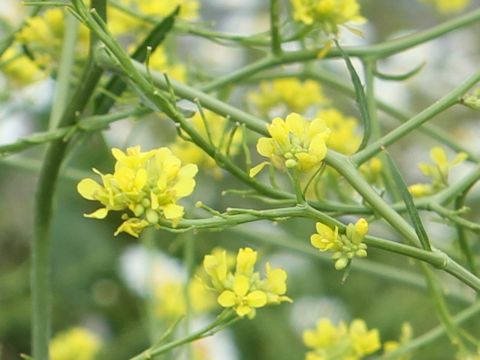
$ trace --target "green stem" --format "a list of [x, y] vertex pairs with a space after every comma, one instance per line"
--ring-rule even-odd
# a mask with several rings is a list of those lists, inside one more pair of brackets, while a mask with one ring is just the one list
[[78, 31], [78, 22], [72, 14], [66, 13], [64, 21], [66, 28], [62, 45], [61, 56], [58, 73], [53, 103], [49, 121], [49, 129], [56, 129], [65, 109], [69, 97], [72, 72], [74, 67], [76, 42]]
[[[351, 262], [352, 270], [382, 279], [425, 291], [427, 289], [425, 281], [423, 277], [412, 271], [403, 271], [399, 272], [397, 267], [396, 267], [363, 258]], [[304, 255], [313, 257], [321, 261], [332, 269], [332, 261], [330, 256], [313, 248], [305, 242], [305, 239], [293, 238], [289, 235], [287, 238], [279, 237], [264, 236], [255, 231], [248, 230], [248, 227], [236, 227], [231, 230], [245, 238], [251, 238], [256, 241], [267, 244], [276, 246]], [[445, 289], [446, 296], [450, 299], [462, 304], [471, 304], [473, 297], [466, 296], [461, 292]], [[371, 239], [367, 241], [372, 244]], [[382, 239], [380, 241], [388, 241]]]
[[0, 156], [8, 155], [22, 151], [35, 146], [66, 138], [70, 138], [79, 131], [84, 131], [93, 132], [104, 129], [111, 123], [130, 117], [139, 116], [151, 113], [151, 110], [144, 108], [135, 108], [133, 109], [113, 114], [103, 115], [97, 115], [84, 118], [79, 121], [75, 125], [62, 127], [42, 132], [38, 132], [20, 139], [12, 143], [0, 145]]
[[[476, 261], [473, 253], [468, 243], [468, 238], [464, 227], [457, 223], [456, 227], [459, 240], [460, 249], [465, 257], [468, 266], [471, 272], [477, 276], [478, 276], [478, 270]], [[466, 197], [469, 189], [468, 189], [463, 192], [459, 194], [455, 201], [455, 209], [458, 210], [464, 207]], [[480, 226], [478, 226], [478, 230], [480, 230]]]
[[[381, 136], [381, 132], [379, 120], [377, 114], [377, 104], [375, 96], [375, 79], [374, 74], [376, 67], [376, 61], [372, 60], [364, 61], [366, 95], [367, 107], [369, 113], [371, 132], [372, 132], [371, 137], [374, 140], [378, 140]], [[387, 164], [387, 166], [382, 167], [382, 171], [386, 189], [389, 191], [394, 201], [400, 201], [402, 197], [394, 181], [391, 168], [388, 161], [386, 161], [384, 153], [380, 155], [383, 164]]]
[[270, 12], [271, 46], [272, 53], [275, 55], [279, 55], [282, 51], [281, 44], [281, 40], [279, 26], [280, 9], [280, 5], [279, 0], [270, 0]]
[[159, 355], [167, 352], [173, 349], [206, 337], [214, 335], [215, 333], [224, 328], [224, 325], [229, 325], [238, 320], [239, 318], [235, 315], [228, 314], [222, 313], [216, 320], [204, 328], [184, 338], [172, 341], [166, 344], [162, 345], [155, 346], [146, 350], [140, 354], [130, 359], [131, 360], [150, 360]]
[[[446, 334], [446, 329], [441, 325], [436, 327], [428, 332], [418, 337], [388, 354], [382, 356], [374, 359], [375, 360], [392, 360], [400, 358], [401, 356], [409, 353], [413, 351], [424, 347], [437, 340]], [[452, 319], [455, 324], [460, 324], [474, 317], [480, 313], [480, 302], [477, 302], [468, 308], [457, 315]]]
[[[69, 142], [58, 140], [51, 143], [47, 149], [39, 177], [36, 194], [34, 221], [34, 235], [31, 252], [32, 262], [31, 280], [32, 300], [32, 349], [33, 357], [37, 360], [48, 360], [49, 356], [50, 320], [50, 300], [51, 296], [50, 275], [50, 232], [53, 203], [53, 197], [62, 160]], [[77, 114], [84, 109], [103, 71], [93, 63], [93, 53], [91, 53], [89, 62], [82, 77], [83, 81], [78, 86], [77, 90], [59, 122], [58, 126], [69, 126], [75, 121]], [[105, 9], [105, 0], [95, 0], [91, 2], [100, 10]]]

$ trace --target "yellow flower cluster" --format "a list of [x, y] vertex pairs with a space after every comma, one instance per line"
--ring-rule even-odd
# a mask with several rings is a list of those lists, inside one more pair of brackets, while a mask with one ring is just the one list
[[[154, 17], [165, 17], [169, 15], [175, 10], [177, 6], [180, 6], [180, 11], [177, 18], [188, 21], [198, 19], [200, 5], [198, 0], [172, 0], [166, 1], [162, 0], [158, 1], [142, 0], [119, 0], [119, 4], [124, 7], [129, 8], [134, 12], [138, 12], [145, 16]], [[108, 11], [108, 27], [114, 35], [121, 36], [125, 35], [130, 37], [136, 38], [136, 30], [143, 30], [151, 26], [148, 22], [138, 17], [135, 17], [128, 13], [118, 9], [114, 6], [109, 6]]]
[[100, 349], [101, 343], [99, 338], [87, 330], [80, 327], [76, 327], [70, 329], [55, 336], [50, 343], [50, 356], [51, 360], [93, 360]]
[[366, 356], [379, 350], [381, 346], [379, 333], [377, 329], [368, 330], [364, 321], [360, 319], [356, 319], [351, 322], [350, 327], [342, 322], [337, 326], [333, 325], [329, 319], [320, 319], [315, 329], [303, 331], [303, 341], [306, 346], [312, 350], [307, 352], [305, 359], [308, 360], [359, 360]]
[[[241, 129], [237, 129], [230, 140], [227, 131], [228, 122], [225, 118], [210, 111], [204, 109], [204, 119], [199, 111], [190, 119], [190, 123], [199, 134], [205, 139], [212, 142], [219, 153], [227, 153], [231, 156], [237, 155], [240, 151], [243, 137], [243, 133]], [[211, 171], [216, 178], [220, 178], [222, 174], [214, 159], [211, 157], [195, 144], [184, 139], [178, 136], [176, 140], [170, 147], [175, 155], [183, 162], [191, 162], [196, 164], [201, 168]]]
[[447, 187], [448, 185], [448, 178], [450, 169], [461, 163], [467, 158], [467, 154], [461, 152], [457, 154], [453, 160], [449, 161], [447, 156], [445, 150], [439, 147], [433, 147], [430, 152], [430, 156], [433, 163], [432, 165], [424, 163], [419, 164], [419, 168], [423, 174], [431, 179], [431, 183], [419, 183], [411, 185], [409, 188], [410, 193], [415, 197], [420, 197], [433, 194]]
[[367, 256], [367, 245], [363, 243], [363, 240], [368, 231], [368, 223], [365, 219], [361, 218], [354, 224], [351, 223], [347, 226], [345, 234], [339, 234], [338, 227], [332, 228], [319, 222], [316, 225], [317, 233], [313, 234], [310, 239], [313, 246], [321, 251], [333, 251], [332, 259], [335, 261], [335, 267], [338, 271], [348, 266], [354, 257], [363, 257]]
[[291, 299], [285, 296], [287, 289], [286, 283], [287, 275], [285, 271], [281, 269], [272, 269], [269, 263], [266, 263], [266, 278], [262, 279], [259, 273], [254, 271], [254, 267], [257, 260], [257, 252], [249, 248], [243, 248], [238, 251], [234, 267], [228, 260], [228, 256], [226, 251], [216, 251], [209, 255], [205, 256], [203, 263], [204, 269], [209, 279], [206, 286], [219, 294], [217, 300], [220, 305], [225, 308], [233, 308], [240, 318], [246, 316], [253, 318], [256, 312], [256, 308], [260, 308], [268, 305], [281, 303], [286, 301], [291, 302]]
[[[259, 154], [270, 159], [271, 164], [280, 169], [294, 169], [300, 172], [307, 172], [321, 165], [327, 153], [327, 149], [326, 142], [330, 134], [330, 130], [327, 127], [324, 120], [320, 118], [316, 118], [310, 121], [296, 113], [292, 113], [287, 116], [285, 120], [278, 118], [273, 119], [272, 123], [266, 126], [271, 137], [263, 137], [258, 140], [257, 145], [257, 150]], [[254, 176], [264, 168], [268, 163], [267, 161], [256, 166], [250, 170], [250, 176]]]
[[360, 7], [357, 0], [291, 0], [294, 12], [293, 16], [295, 20], [302, 22], [307, 25], [319, 25], [326, 33], [338, 33], [338, 26], [351, 22], [361, 23], [365, 20], [360, 14]]
[[[140, 146], [127, 148], [126, 153], [116, 148], [112, 149], [112, 153], [116, 160], [114, 174], [103, 174], [94, 169], [97, 174], [101, 176], [103, 185], [101, 185], [92, 179], [83, 179], [77, 186], [78, 191], [85, 199], [98, 201], [105, 206], [92, 213], [84, 216], [100, 219], [105, 218], [109, 211], [125, 211], [121, 217], [125, 220], [114, 234], [125, 232], [137, 238], [145, 227], [157, 225], [161, 218], [171, 220], [174, 224], [182, 218], [184, 213], [184, 207], [176, 203], [178, 200], [191, 194], [195, 186], [194, 176], [197, 172], [197, 165], [191, 164], [182, 166], [181, 162], [169, 149], [164, 147], [142, 153]], [[133, 213], [133, 217], [128, 216], [127, 210]]]
[[[22, 29], [16, 36], [17, 41], [28, 48], [34, 59], [37, 66], [48, 71], [55, 65], [60, 54], [65, 28], [65, 11], [59, 8], [53, 8], [48, 10], [37, 16], [29, 18], [26, 25]], [[81, 25], [79, 30], [76, 50], [81, 54], [86, 54], [88, 45], [88, 31], [86, 27]]]
[[358, 133], [358, 120], [353, 117], [343, 115], [339, 110], [332, 108], [322, 110], [317, 113], [317, 117], [324, 120], [331, 133], [327, 141], [327, 147], [331, 149], [346, 155], [351, 155], [357, 150], [361, 142], [361, 137]]
[[[185, 285], [180, 282], [174, 282], [172, 281], [155, 288], [155, 294], [154, 298], [155, 304], [155, 313], [159, 318], [167, 320], [175, 320], [182, 316], [186, 313]], [[215, 301], [211, 292], [207, 290], [202, 282], [199, 278], [195, 277], [190, 282], [188, 288], [188, 296], [191, 308], [194, 314], [202, 314], [213, 308]]]
[[248, 99], [262, 115], [269, 115], [271, 111], [281, 107], [281, 111], [287, 111], [299, 113], [303, 113], [312, 106], [324, 105], [328, 101], [324, 95], [321, 87], [316, 81], [308, 80], [304, 81], [294, 78], [286, 78], [270, 81], [261, 81], [259, 90], [248, 94]]
[[0, 58], [0, 69], [14, 85], [24, 85], [29, 84], [44, 78], [45, 74], [37, 65], [36, 63], [26, 56], [20, 51], [18, 51], [10, 46]]
[[444, 13], [452, 13], [461, 11], [467, 7], [470, 3], [472, 1], [468, 0], [420, 0], [426, 3], [429, 3], [433, 5], [437, 8], [439, 12]]

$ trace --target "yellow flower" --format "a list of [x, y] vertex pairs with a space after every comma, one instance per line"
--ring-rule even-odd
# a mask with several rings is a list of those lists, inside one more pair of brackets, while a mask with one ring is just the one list
[[[172, 281], [161, 285], [155, 288], [155, 295], [154, 299], [155, 303], [155, 314], [162, 319], [171, 320], [175, 320], [186, 314], [185, 286], [181, 281], [176, 282]], [[200, 279], [196, 278], [191, 278], [188, 288], [188, 293], [191, 309], [194, 314], [202, 314], [212, 309], [215, 300], [212, 295], [204, 286]]]
[[329, 319], [321, 319], [317, 322], [315, 330], [305, 330], [303, 333], [303, 341], [306, 346], [310, 348], [317, 349], [327, 348], [339, 343], [343, 341], [347, 334], [347, 330], [345, 324], [340, 323], [338, 327], [334, 326]]
[[50, 352], [51, 360], [93, 360], [98, 352], [101, 344], [100, 339], [84, 328], [76, 327], [70, 329], [55, 336], [50, 343]]
[[251, 314], [255, 308], [264, 307], [267, 303], [267, 297], [264, 291], [256, 290], [251, 291], [251, 282], [250, 278], [244, 275], [238, 274], [234, 276], [232, 288], [231, 290], [225, 290], [218, 296], [218, 303], [225, 308], [233, 307], [240, 317]]
[[184, 20], [194, 20], [198, 19], [199, 14], [198, 13], [200, 5], [198, 0], [179, 0], [159, 1], [141, 0], [137, 0], [138, 7], [143, 13], [147, 15], [164, 17], [169, 15], [175, 10], [177, 6], [180, 6], [180, 10], [179, 17]]
[[257, 258], [257, 252], [249, 248], [242, 248], [237, 254], [235, 267], [229, 264], [227, 253], [225, 250], [221, 251], [217, 250], [212, 254], [206, 255], [203, 262], [205, 271], [210, 281], [206, 281], [206, 286], [218, 294], [217, 301], [222, 307], [234, 309], [238, 316], [242, 317], [247, 316], [252, 319], [255, 315], [256, 309], [271, 304], [278, 304], [285, 301], [292, 302], [285, 294], [287, 290], [286, 283], [287, 276], [286, 272], [281, 269], [272, 269], [268, 263], [266, 265], [266, 278], [261, 280], [259, 272], [254, 272], [254, 268]]
[[221, 288], [225, 282], [227, 278], [227, 274], [229, 271], [227, 260], [227, 252], [224, 250], [218, 250], [210, 254], [205, 256], [203, 263], [205, 271], [209, 276], [215, 288]]
[[[26, 24], [19, 33], [16, 34], [16, 40], [28, 48], [38, 66], [43, 69], [50, 70], [56, 64], [60, 54], [64, 36], [65, 24], [65, 11], [59, 8], [51, 8], [39, 15], [28, 19]], [[80, 54], [86, 54], [88, 46], [88, 29], [84, 26], [80, 24], [78, 35], [76, 51]]]
[[[273, 165], [280, 169], [295, 169], [301, 172], [307, 172], [321, 165], [327, 153], [327, 149], [326, 142], [330, 133], [323, 120], [319, 118], [309, 121], [297, 113], [292, 113], [284, 119], [278, 118], [273, 119], [272, 123], [266, 126], [271, 137], [268, 138], [264, 137], [260, 138], [257, 143], [257, 150], [260, 155], [268, 157]], [[267, 163], [263, 163], [251, 169], [250, 176], [255, 176]]]
[[327, 147], [331, 149], [346, 155], [352, 155], [357, 149], [361, 142], [361, 137], [358, 133], [358, 121], [355, 117], [346, 116], [336, 109], [331, 108], [329, 109], [322, 110], [317, 113], [317, 117], [324, 120], [331, 133], [327, 141]]
[[282, 106], [282, 110], [292, 112], [303, 113], [312, 106], [320, 106], [328, 102], [324, 95], [321, 86], [316, 82], [311, 80], [301, 81], [295, 78], [285, 78], [271, 81], [261, 81], [259, 91], [249, 93], [248, 98], [262, 114], [267, 115], [273, 110]]
[[359, 356], [367, 355], [375, 352], [381, 348], [380, 339], [379, 333], [377, 329], [368, 330], [364, 321], [360, 319], [356, 319], [351, 323], [349, 331], [349, 335], [351, 342], [356, 354]]
[[338, 270], [344, 269], [351, 261], [355, 257], [363, 257], [367, 256], [367, 245], [363, 243], [363, 240], [368, 231], [368, 224], [366, 220], [361, 218], [354, 224], [350, 224], [347, 226], [345, 234], [339, 234], [337, 226], [333, 229], [326, 225], [321, 223], [317, 223], [316, 226], [317, 233], [312, 235], [310, 239], [312, 245], [322, 251], [333, 251], [332, 259], [335, 261], [335, 268]]
[[439, 12], [444, 13], [451, 13], [458, 12], [464, 9], [469, 5], [471, 1], [469, 0], [422, 0], [423, 2], [432, 4], [436, 7]]
[[365, 356], [373, 353], [380, 349], [380, 341], [378, 329], [368, 330], [363, 320], [357, 319], [353, 320], [348, 328], [342, 321], [338, 326], [333, 325], [329, 319], [320, 319], [317, 323], [315, 330], [306, 330], [303, 334], [303, 341], [306, 346], [312, 350], [306, 353], [306, 360], [360, 360]]
[[341, 248], [341, 243], [338, 239], [338, 227], [335, 226], [335, 229], [333, 230], [328, 226], [324, 224], [317, 222], [316, 227], [317, 233], [313, 234], [310, 239], [313, 246], [317, 248], [321, 251], [333, 250], [337, 250]]
[[448, 185], [448, 178], [450, 169], [461, 163], [467, 158], [467, 154], [461, 152], [457, 154], [453, 160], [449, 161], [446, 154], [445, 150], [439, 147], [435, 147], [431, 149], [430, 156], [433, 163], [432, 165], [424, 163], [419, 164], [419, 168], [425, 176], [431, 178], [431, 184], [426, 184], [422, 183], [411, 185], [409, 188], [410, 193], [415, 197], [419, 197], [433, 194], [447, 187]]
[[45, 77], [45, 73], [38, 67], [36, 63], [12, 47], [9, 47], [0, 58], [0, 69], [15, 85], [24, 85], [32, 83], [42, 79]]
[[[169, 220], [174, 224], [182, 218], [184, 213], [184, 208], [177, 204], [178, 200], [191, 194], [195, 186], [194, 176], [198, 173], [196, 165], [190, 164], [182, 166], [181, 161], [170, 152], [169, 148], [161, 148], [142, 153], [140, 146], [127, 148], [126, 153], [118, 149], [113, 149], [112, 153], [116, 160], [114, 174], [103, 174], [94, 169], [94, 171], [102, 177], [102, 185], [91, 179], [83, 179], [77, 186], [78, 191], [85, 199], [98, 201], [104, 206], [92, 213], [84, 216], [100, 219], [105, 218], [109, 211], [124, 211], [122, 217], [124, 222], [115, 233], [125, 232], [137, 237], [146, 226], [157, 225], [161, 218]], [[133, 212], [133, 216], [128, 214]]]
[[285, 301], [288, 302], [293, 302], [290, 298], [284, 295], [287, 290], [286, 281], [287, 277], [287, 273], [282, 269], [274, 269], [272, 270], [270, 265], [267, 261], [266, 265], [266, 278], [263, 287], [267, 296], [267, 302], [270, 304], [278, 304]]
[[360, 23], [365, 21], [363, 17], [360, 14], [360, 7], [357, 0], [291, 0], [294, 12], [293, 16], [295, 20], [302, 22], [307, 25], [317, 24], [325, 31], [328, 33], [338, 33], [338, 26], [343, 25], [349, 22]]
[[[218, 152], [226, 154], [228, 150], [229, 156], [235, 156], [240, 152], [243, 136], [241, 129], [237, 129], [230, 140], [230, 135], [227, 130], [228, 120], [225, 118], [210, 111], [204, 110], [205, 120], [198, 111], [189, 121], [196, 131], [206, 140], [212, 142]], [[178, 135], [175, 141], [170, 147], [175, 155], [183, 162], [192, 162], [198, 165], [199, 167], [212, 172], [217, 179], [222, 176], [221, 170], [213, 158], [206, 153], [194, 143], [186, 141]]]

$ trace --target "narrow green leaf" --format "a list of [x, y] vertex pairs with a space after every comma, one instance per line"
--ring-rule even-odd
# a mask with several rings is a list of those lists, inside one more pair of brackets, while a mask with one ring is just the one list
[[359, 107], [364, 129], [364, 134], [360, 145], [357, 151], [361, 150], [367, 146], [371, 133], [371, 121], [368, 110], [367, 101], [365, 93], [364, 88], [356, 71], [350, 59], [340, 46], [337, 40], [334, 40], [335, 43], [345, 61], [353, 83], [356, 97], [356, 101]]
[[[142, 63], [146, 60], [148, 51], [147, 49], [151, 49], [152, 54], [155, 50], [164, 40], [173, 27], [175, 22], [176, 17], [179, 13], [180, 7], [178, 6], [170, 15], [166, 17], [156, 26], [150, 32], [132, 54], [131, 58]], [[127, 85], [123, 79], [118, 75], [114, 75], [106, 85], [106, 93], [98, 96], [95, 101], [95, 114], [106, 114], [115, 102], [115, 99], [105, 94], [111, 94], [118, 96], [126, 89]]]
[[394, 81], [403, 81], [408, 79], [414, 76], [420, 72], [424, 67], [426, 64], [426, 62], [423, 62], [411, 70], [403, 74], [393, 75], [395, 74], [389, 74], [383, 73], [377, 70], [374, 71], [375, 76], [376, 76], [381, 79], [385, 80]]
[[425, 230], [417, 209], [415, 206], [413, 199], [403, 178], [401, 174], [399, 169], [393, 160], [388, 152], [384, 149], [382, 149], [385, 155], [385, 158], [391, 170], [392, 175], [394, 182], [398, 188], [399, 191], [406, 206], [406, 208], [422, 247], [426, 250], [431, 251], [431, 245], [427, 234]]

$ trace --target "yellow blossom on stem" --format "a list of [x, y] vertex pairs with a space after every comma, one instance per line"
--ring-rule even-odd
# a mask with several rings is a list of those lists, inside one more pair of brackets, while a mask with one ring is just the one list
[[285, 294], [287, 290], [286, 283], [287, 275], [285, 271], [281, 269], [272, 269], [268, 263], [266, 265], [266, 279], [261, 279], [259, 273], [254, 271], [254, 267], [257, 260], [257, 252], [249, 248], [244, 248], [239, 250], [236, 259], [236, 265], [232, 266], [228, 264], [226, 251], [217, 251], [213, 254], [205, 256], [203, 264], [208, 278], [205, 282], [206, 286], [218, 294], [217, 301], [222, 307], [234, 309], [238, 316], [242, 317], [247, 316], [252, 319], [255, 315], [256, 309], [272, 304], [278, 304], [285, 301], [292, 302]]
[[70, 329], [55, 336], [50, 343], [50, 356], [51, 360], [94, 360], [96, 355], [100, 349], [101, 343], [100, 339], [86, 329], [80, 327], [76, 327]]
[[[258, 140], [257, 145], [257, 150], [259, 154], [270, 159], [271, 164], [280, 169], [294, 169], [300, 172], [307, 172], [320, 166], [326, 156], [327, 150], [326, 142], [330, 134], [330, 130], [326, 126], [324, 121], [320, 118], [316, 118], [310, 121], [296, 113], [290, 113], [285, 120], [276, 117], [267, 127], [270, 137], [263, 137]], [[255, 176], [267, 163], [267, 161], [256, 166], [250, 170], [250, 176]]]
[[[180, 281], [171, 281], [154, 288], [154, 295], [155, 313], [159, 318], [172, 321], [177, 319], [181, 316], [185, 315], [187, 308], [185, 296], [185, 285]], [[199, 278], [193, 277], [188, 284], [188, 293], [191, 309], [194, 314], [202, 314], [212, 309], [214, 305], [215, 300], [211, 293], [205, 287]]]
[[444, 149], [440, 147], [433, 147], [430, 152], [430, 157], [433, 163], [434, 164], [429, 164], [423, 163], [419, 164], [419, 168], [423, 174], [431, 179], [431, 183], [420, 183], [414, 184], [409, 187], [409, 191], [413, 196], [418, 197], [430, 195], [435, 193], [447, 187], [448, 185], [448, 180], [450, 169], [461, 163], [467, 158], [467, 154], [460, 151], [450, 162]]
[[338, 26], [351, 22], [356, 23], [361, 23], [366, 20], [360, 15], [360, 6], [357, 0], [291, 0], [294, 12], [293, 16], [295, 20], [302, 22], [307, 25], [319, 25], [326, 33], [338, 33]]
[[333, 229], [325, 224], [319, 223], [316, 224], [316, 228], [317, 232], [310, 237], [311, 243], [313, 246], [321, 251], [333, 251], [332, 258], [334, 260], [336, 269], [341, 270], [348, 266], [354, 257], [363, 257], [367, 256], [367, 245], [363, 243], [363, 240], [368, 231], [368, 223], [365, 219], [361, 218], [354, 224], [350, 224], [347, 226], [345, 234], [339, 234], [337, 226]]
[[300, 113], [304, 113], [309, 107], [323, 105], [328, 102], [320, 85], [316, 82], [311, 80], [301, 81], [295, 78], [285, 78], [269, 81], [261, 81], [259, 90], [249, 93], [248, 99], [258, 110], [261, 114], [268, 115], [270, 111], [274, 110], [279, 107], [284, 111], [288, 111]]
[[98, 171], [93, 170], [102, 177], [102, 185], [89, 178], [81, 180], [77, 187], [78, 192], [86, 199], [99, 201], [104, 207], [84, 216], [100, 219], [106, 218], [109, 211], [124, 211], [122, 218], [124, 222], [117, 230], [115, 235], [124, 231], [137, 238], [145, 227], [158, 225], [161, 219], [171, 220], [173, 225], [184, 216], [184, 208], [177, 203], [178, 200], [191, 194], [195, 186], [194, 176], [197, 172], [197, 166], [192, 164], [182, 165], [181, 161], [167, 148], [160, 148], [142, 153], [140, 146], [127, 148], [126, 153], [118, 149], [113, 149], [112, 153], [116, 160], [114, 174], [103, 174]]
[[[228, 121], [227, 119], [208, 110], [204, 110], [202, 114], [206, 117], [204, 119], [201, 113], [197, 112], [189, 121], [198, 133], [205, 139], [212, 142], [218, 152], [235, 156], [240, 152], [243, 136], [243, 131], [238, 127], [233, 134], [227, 131]], [[192, 162], [196, 164], [202, 169], [212, 172], [213, 176], [218, 179], [222, 177], [222, 173], [215, 160], [194, 143], [184, 140], [182, 137], [178, 136], [175, 141], [170, 147], [175, 155], [183, 162]]]
[[374, 353], [381, 348], [379, 333], [377, 329], [368, 330], [364, 321], [359, 319], [354, 319], [348, 328], [343, 322], [336, 326], [328, 319], [320, 319], [317, 323], [316, 328], [312, 330], [305, 330], [303, 334], [303, 342], [311, 350], [307, 352], [305, 359], [308, 360], [359, 360], [370, 354]]

